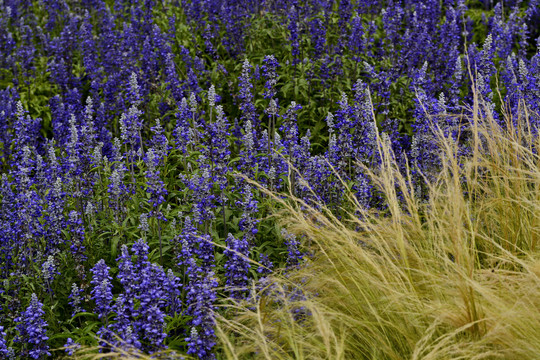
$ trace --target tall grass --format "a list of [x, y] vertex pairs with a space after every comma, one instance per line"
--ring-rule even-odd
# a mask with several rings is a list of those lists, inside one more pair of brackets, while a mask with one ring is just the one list
[[388, 203], [386, 212], [367, 212], [350, 197], [349, 216], [338, 219], [321, 205], [319, 210], [295, 198], [283, 200], [276, 198], [286, 209], [279, 215], [284, 226], [308, 240], [312, 255], [302, 268], [271, 279], [267, 288], [255, 290], [249, 301], [230, 305], [234, 320], [221, 318], [218, 327], [221, 345], [227, 359], [473, 359], [540, 359], [540, 158], [536, 150], [540, 145], [532, 133], [525, 105], [520, 119], [505, 118], [506, 126], [498, 125], [489, 110], [476, 100], [471, 117], [471, 157], [459, 158], [457, 145], [439, 132], [441, 168], [436, 179], [428, 181], [429, 201], [418, 201], [410, 176], [401, 174], [386, 142], [379, 138], [382, 166], [376, 170], [366, 169]]

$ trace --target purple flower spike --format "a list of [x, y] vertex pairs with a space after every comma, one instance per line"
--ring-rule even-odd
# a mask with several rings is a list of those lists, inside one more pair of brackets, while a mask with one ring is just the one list
[[91, 270], [93, 276], [91, 283], [94, 287], [92, 291], [91, 290], [92, 297], [96, 304], [95, 311], [98, 315], [99, 319], [106, 319], [111, 310], [111, 303], [113, 298], [112, 291], [111, 277], [109, 274], [109, 268], [102, 258]]
[[16, 328], [19, 334], [15, 339], [15, 342], [19, 342], [25, 345], [24, 349], [21, 354], [21, 358], [25, 358], [29, 357], [33, 359], [38, 359], [45, 356], [51, 356], [47, 343], [48, 337], [46, 333], [47, 322], [43, 318], [46, 312], [42, 309], [43, 305], [38, 299], [36, 295], [32, 293], [30, 304], [22, 314], [14, 320], [17, 324]]

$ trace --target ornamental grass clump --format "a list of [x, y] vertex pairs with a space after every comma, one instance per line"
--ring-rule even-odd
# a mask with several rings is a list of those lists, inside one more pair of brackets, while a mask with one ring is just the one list
[[249, 300], [229, 305], [234, 318], [219, 318], [217, 333], [227, 359], [237, 359], [537, 359], [540, 353], [540, 172], [539, 141], [529, 126], [526, 104], [521, 104], [521, 117], [496, 119], [482, 101], [475, 100], [470, 117], [469, 152], [464, 158], [457, 142], [435, 124], [433, 130], [438, 136], [438, 154], [441, 166], [437, 176], [426, 180], [427, 197], [417, 195], [411, 177], [412, 164], [402, 173], [391, 149], [391, 145], [384, 137], [376, 136], [381, 163], [377, 169], [364, 169], [387, 206], [382, 210], [366, 210], [351, 192], [341, 218], [337, 218], [322, 204], [311, 205], [297, 198], [275, 199], [283, 205], [281, 221], [288, 231], [302, 236], [312, 255], [304, 257], [303, 265], [273, 278], [270, 285], [253, 293]]

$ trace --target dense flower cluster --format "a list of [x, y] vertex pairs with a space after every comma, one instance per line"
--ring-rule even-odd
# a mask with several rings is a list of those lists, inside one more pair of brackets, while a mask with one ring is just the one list
[[24, 349], [21, 353], [21, 357], [26, 357], [27, 356], [34, 359], [38, 359], [49, 354], [50, 357], [49, 347], [46, 342], [49, 338], [46, 334], [47, 323], [43, 318], [46, 312], [42, 309], [43, 305], [38, 299], [34, 292], [31, 297], [30, 304], [20, 316], [16, 318], [18, 335], [15, 339], [16, 342], [20, 342], [24, 345]]
[[167, 348], [203, 359], [215, 358], [216, 335], [214, 331], [218, 295], [244, 301], [253, 281], [261, 281], [275, 268], [293, 269], [306, 263], [308, 239], [279, 228], [272, 220], [272, 196], [294, 195], [315, 208], [325, 205], [340, 218], [348, 189], [364, 209], [385, 209], [386, 203], [365, 169], [381, 167], [380, 141], [388, 143], [401, 171], [408, 171], [419, 200], [426, 201], [426, 180], [436, 176], [442, 165], [436, 144], [439, 131], [456, 142], [461, 156], [470, 156], [468, 116], [475, 96], [481, 96], [480, 116], [492, 113], [504, 128], [502, 112], [515, 119], [524, 113], [533, 134], [538, 134], [540, 122], [540, 9], [538, 1], [444, 1], [218, 0], [50, 1], [0, 0], [0, 358], [44, 358], [64, 345], [68, 354], [80, 346], [101, 344], [105, 353], [111, 346], [153, 353]]

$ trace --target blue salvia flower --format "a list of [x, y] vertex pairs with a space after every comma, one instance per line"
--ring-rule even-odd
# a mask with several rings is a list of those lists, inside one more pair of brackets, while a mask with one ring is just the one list
[[[167, 36], [166, 32], [162, 31], [160, 27], [156, 24], [153, 23], [151, 31], [152, 42], [155, 48], [155, 52], [159, 65], [162, 67], [167, 54], [171, 52], [171, 47], [167, 40]], [[146, 0], [147, 4], [153, 3], [153, 0]], [[151, 12], [147, 13], [150, 17], [152, 16]], [[149, 19], [149, 24], [153, 21]]]
[[221, 6], [221, 18], [224, 23], [225, 29], [225, 38], [221, 41], [231, 56], [235, 57], [237, 55], [245, 52], [245, 24], [244, 19], [251, 13], [250, 9], [246, 8], [246, 4], [226, 2]]
[[188, 71], [187, 87], [188, 87], [191, 92], [196, 94], [202, 91], [202, 90], [199, 85], [199, 81], [197, 75], [196, 69], [190, 67]]
[[21, 192], [28, 191], [30, 187], [34, 184], [36, 179], [32, 175], [35, 165], [35, 161], [33, 158], [33, 149], [28, 146], [24, 146], [21, 152], [19, 150], [20, 160], [16, 163], [12, 172], [19, 189]]
[[51, 60], [48, 64], [48, 71], [50, 72], [52, 81], [58, 85], [63, 90], [67, 89], [70, 85], [71, 80], [70, 77], [71, 73], [66, 62], [63, 58], [57, 57]]
[[37, 52], [33, 42], [34, 35], [31, 27], [27, 25], [23, 25], [20, 30], [21, 39], [19, 45], [15, 51], [15, 55], [18, 63], [20, 64], [23, 71], [22, 74], [24, 77], [30, 75], [30, 71], [35, 70], [33, 63]]
[[530, 0], [528, 4], [527, 10], [525, 12], [525, 19], [531, 24], [536, 24], [536, 22], [540, 16], [540, 1], [538, 0]]
[[216, 200], [216, 196], [213, 189], [215, 180], [211, 174], [211, 167], [207, 162], [205, 157], [201, 155], [199, 160], [200, 168], [200, 173], [195, 174], [188, 178], [186, 175], [182, 174], [179, 177], [190, 190], [191, 206], [192, 215], [195, 222], [201, 224], [213, 220], [215, 217], [213, 210], [217, 205]]
[[64, 100], [66, 108], [66, 119], [68, 123], [72, 115], [75, 115], [77, 124], [79, 124], [81, 119], [80, 118], [83, 112], [82, 94], [80, 93], [79, 87], [75, 87], [75, 88], [68, 90], [64, 96]]
[[338, 15], [339, 13], [339, 21], [338, 23], [339, 27], [342, 31], [342, 35], [346, 35], [345, 30], [347, 26], [346, 25], [349, 21], [352, 15], [353, 5], [350, 0], [343, 0], [339, 2]]
[[370, 178], [363, 169], [356, 169], [355, 182], [353, 186], [353, 190], [355, 191], [355, 195], [357, 200], [359, 204], [365, 208], [369, 208], [373, 197], [373, 193], [374, 187], [370, 182]]
[[179, 79], [176, 69], [174, 55], [172, 52], [167, 54], [165, 61], [165, 72], [167, 84], [167, 88], [170, 90], [173, 97], [176, 102], [180, 102], [184, 95], [183, 87]]
[[134, 326], [132, 318], [133, 314], [132, 305], [133, 307], [133, 298], [125, 294], [120, 294], [117, 298], [114, 306], [115, 316], [115, 322], [108, 327], [121, 339], [120, 343], [114, 340], [114, 345], [126, 351], [132, 350], [130, 348], [142, 349], [142, 345], [139, 338], [138, 333], [134, 330]]
[[[116, 322], [110, 325], [109, 329], [114, 332], [124, 341], [117, 346], [123, 347], [126, 345], [152, 352], [164, 348], [163, 340], [166, 336], [164, 329], [165, 308], [170, 300], [170, 293], [168, 288], [163, 285], [170, 282], [161, 267], [148, 261], [148, 246], [144, 240], [140, 239], [132, 246], [132, 252], [137, 257], [134, 265], [132, 261], [126, 246], [122, 246], [122, 255], [118, 258], [119, 266], [119, 273], [118, 277], [126, 292], [117, 298], [115, 307], [116, 317]], [[138, 304], [135, 308], [134, 299], [138, 299]], [[179, 293], [176, 287], [175, 296]]]
[[348, 96], [342, 91], [341, 99], [338, 103], [340, 107], [339, 109], [333, 117], [333, 120], [336, 137], [335, 145], [339, 145], [339, 149], [335, 153], [337, 156], [333, 165], [340, 176], [347, 178], [352, 175], [350, 171], [352, 161], [356, 158], [357, 149], [353, 144], [354, 132], [357, 124], [353, 116], [353, 111], [348, 102]]
[[177, 252], [178, 252], [177, 256], [178, 266], [184, 268], [184, 272], [187, 274], [197, 272], [197, 266], [196, 261], [193, 256], [194, 252], [194, 248], [196, 241], [197, 231], [194, 225], [193, 225], [190, 217], [186, 216], [184, 220], [184, 225], [181, 233], [176, 240]]
[[215, 122], [210, 123], [208, 127], [207, 133], [209, 137], [209, 146], [202, 150], [202, 152], [211, 164], [211, 170], [213, 178], [222, 191], [226, 187], [227, 181], [226, 176], [229, 172], [229, 168], [228, 164], [231, 152], [229, 148], [229, 143], [227, 137], [230, 136], [229, 130], [229, 125], [224, 113], [222, 104], [215, 107], [216, 113], [216, 118]]
[[[475, 75], [475, 85], [478, 91], [478, 95], [482, 98], [486, 105], [490, 110], [494, 110], [494, 105], [493, 98], [494, 94], [490, 85], [490, 79], [496, 72], [496, 68], [494, 63], [495, 51], [495, 46], [492, 34], [489, 34], [486, 38], [483, 46], [481, 50], [473, 46], [470, 47], [469, 56], [464, 58], [467, 62], [467, 67], [470, 67]], [[472, 91], [466, 98], [467, 102], [472, 103]], [[496, 120], [498, 120], [498, 114], [492, 111]], [[482, 109], [480, 109], [480, 114], [482, 117]]]
[[69, 356], [73, 356], [76, 351], [81, 348], [81, 345], [70, 338], [68, 338], [65, 345], [63, 346], [66, 348], [65, 351], [68, 355]]
[[84, 214], [88, 220], [89, 222], [88, 227], [90, 232], [94, 232], [94, 227], [92, 223], [95, 219], [95, 215], [97, 214], [99, 210], [94, 204], [92, 201], [87, 201], [86, 205], [84, 207]]
[[[7, 23], [9, 19], [13, 13], [12, 8], [8, 6], [6, 9], [6, 13], [4, 17], [3, 16], [2, 27], [6, 30], [3, 34], [1, 48], [4, 52], [5, 56], [5, 61], [6, 62], [2, 61], [2, 65], [8, 68], [13, 68], [15, 64], [16, 60], [14, 55], [14, 51], [17, 45], [12, 32], [7, 28]], [[16, 81], [13, 83], [16, 84]]]
[[214, 261], [213, 250], [209, 237], [202, 237], [193, 226], [189, 217], [186, 217], [182, 233], [179, 237], [180, 253], [178, 259], [178, 265], [183, 268], [188, 279], [184, 287], [186, 294], [186, 306], [185, 315], [192, 317], [188, 325], [192, 327], [186, 340], [188, 347], [188, 354], [197, 356], [202, 359], [216, 359], [211, 349], [215, 346], [214, 319], [214, 303], [217, 297], [215, 290], [218, 284], [214, 276], [213, 265]]
[[216, 96], [215, 86], [212, 84], [209, 89], [207, 94], [208, 102], [208, 103], [211, 108], [211, 111], [216, 105]]
[[94, 106], [92, 98], [88, 97], [86, 100], [86, 105], [83, 112], [82, 120], [80, 126], [82, 154], [81, 155], [87, 172], [93, 162], [92, 155], [95, 149], [98, 145], [98, 132], [97, 132], [94, 120]]
[[271, 273], [273, 268], [273, 263], [272, 263], [267, 255], [263, 253], [259, 253], [259, 262], [260, 266], [257, 268], [257, 272], [262, 275], [267, 275]]
[[192, 125], [190, 129], [191, 134], [190, 135], [196, 145], [198, 143], [201, 136], [200, 134], [200, 129], [203, 125], [204, 119], [199, 115], [198, 110], [198, 102], [196, 93], [191, 93], [189, 99], [189, 103], [191, 115], [191, 121]]
[[453, 107], [457, 107], [460, 103], [461, 99], [460, 88], [463, 83], [464, 72], [461, 57], [458, 55], [454, 64], [453, 69], [452, 77], [450, 81], [450, 87], [448, 91], [449, 96], [448, 103]]
[[[126, 245], [121, 246], [121, 254], [117, 259], [119, 271], [117, 277], [124, 289], [124, 293], [119, 295], [116, 301], [114, 308], [116, 315], [115, 322], [109, 326], [109, 329], [115, 333], [124, 343], [114, 345], [123, 348], [134, 347], [140, 349], [142, 348], [139, 338], [138, 332], [135, 330], [134, 319], [137, 315], [137, 311], [135, 308], [135, 300], [139, 293], [141, 280], [140, 275], [133, 264], [131, 256]], [[133, 246], [134, 252], [137, 256], [138, 268], [142, 268], [148, 264], [147, 259], [147, 248], [144, 242], [139, 241]]]
[[[506, 12], [501, 3], [497, 3], [493, 10], [494, 15], [490, 20], [491, 26], [490, 33], [493, 37], [493, 51], [497, 53], [501, 59], [505, 59], [512, 53], [514, 46], [514, 41], [518, 39], [523, 29], [522, 26], [523, 20], [518, 15], [519, 7], [515, 7], [508, 15], [503, 14], [503, 10]], [[506, 17], [508, 21], [504, 21]]]
[[[371, 97], [369, 88], [359, 78], [354, 86], [355, 95], [354, 99], [355, 103], [352, 110], [354, 119], [353, 124], [353, 146], [356, 150], [354, 153], [355, 159], [362, 162], [367, 165], [373, 165], [377, 163], [376, 154], [377, 156], [377, 126], [373, 118]], [[392, 138], [394, 151], [398, 151], [398, 144], [393, 144], [400, 139]]]
[[255, 217], [258, 211], [258, 202], [255, 198], [251, 186], [248, 184], [246, 182], [241, 190], [241, 193], [243, 197], [242, 201], [237, 201], [236, 205], [241, 209], [242, 213], [241, 218], [239, 222], [239, 226], [240, 230], [244, 232], [244, 238], [251, 244], [258, 231], [257, 225], [259, 221]]
[[141, 66], [143, 73], [143, 79], [148, 79], [151, 81], [155, 79], [158, 71], [159, 71], [159, 59], [156, 53], [154, 44], [150, 36], [146, 36], [143, 42], [141, 57], [142, 62]]
[[113, 171], [109, 178], [110, 183], [109, 183], [107, 191], [109, 195], [109, 207], [113, 209], [115, 216], [116, 221], [119, 222], [119, 215], [124, 212], [124, 204], [127, 199], [129, 195], [129, 190], [124, 181], [125, 174], [127, 170], [123, 163], [115, 164]]
[[298, 27], [299, 19], [298, 4], [297, 0], [293, 0], [290, 8], [288, 12], [288, 21], [289, 19], [288, 29], [290, 33], [289, 38], [290, 43], [291, 47], [291, 52], [293, 60], [292, 63], [296, 72], [296, 65], [300, 63], [300, 59], [299, 58], [300, 54], [299, 31]]
[[301, 165], [305, 159], [300, 156], [299, 149], [299, 141], [300, 135], [297, 121], [298, 113], [302, 108], [302, 106], [293, 101], [287, 109], [285, 113], [282, 117], [283, 121], [281, 126], [279, 129], [283, 135], [282, 144], [293, 165], [296, 169], [301, 170]]
[[42, 309], [43, 305], [38, 299], [37, 296], [33, 292], [29, 306], [26, 309], [19, 317], [15, 318], [16, 326], [18, 334], [13, 341], [24, 344], [24, 350], [19, 354], [23, 357], [29, 357], [33, 359], [39, 359], [45, 356], [51, 356], [47, 343], [48, 337], [46, 334], [47, 323], [43, 318], [46, 312]]
[[[49, 148], [49, 164], [48, 168], [53, 170], [49, 176], [49, 183], [51, 186], [45, 197], [47, 204], [47, 217], [46, 217], [51, 243], [55, 245], [59, 244], [61, 240], [61, 232], [65, 225], [64, 212], [66, 193], [64, 192], [62, 180], [61, 178], [57, 176], [61, 169], [54, 152], [52, 143]], [[54, 182], [51, 180], [55, 179]]]
[[54, 279], [55, 275], [59, 274], [60, 273], [56, 271], [56, 266], [54, 258], [52, 255], [49, 255], [47, 259], [42, 265], [42, 276], [46, 286], [47, 290], [47, 292], [51, 293], [52, 292], [51, 285]]
[[[366, 40], [364, 39], [364, 35], [365, 31], [363, 26], [361, 17], [357, 15], [352, 18], [351, 23], [351, 32], [348, 47], [353, 50], [353, 60], [356, 62], [355, 67], [359, 65], [357, 65], [361, 60], [361, 56], [366, 48]], [[356, 67], [355, 72], [356, 74]]]
[[200, 264], [203, 269], [212, 269], [214, 266], [214, 246], [212, 242], [211, 236], [208, 234], [202, 234], [197, 237], [197, 246], [194, 251], [194, 253], [200, 261]]
[[166, 136], [162, 127], [159, 119], [156, 119], [156, 125], [150, 128], [153, 135], [151, 140], [150, 145], [154, 150], [158, 163], [161, 163], [168, 155], [171, 148], [169, 145], [169, 141]]
[[0, 191], [2, 201], [0, 201], [0, 229], [2, 238], [10, 240], [0, 242], [0, 247], [2, 260], [0, 263], [0, 269], [2, 272], [2, 277], [7, 278], [11, 268], [15, 265], [14, 260], [16, 257], [15, 249], [20, 245], [14, 240], [20, 238], [22, 235], [22, 229], [20, 226], [21, 219], [19, 211], [19, 205], [16, 193], [13, 191], [12, 184], [9, 180], [7, 174], [3, 173], [2, 176]]
[[104, 160], [104, 169], [108, 170], [111, 169], [107, 166], [109, 162], [123, 162], [124, 158], [124, 157], [121, 151], [122, 149], [122, 144], [119, 138], [115, 137], [112, 142], [111, 146], [110, 157], [107, 157], [107, 161], [105, 162]]
[[137, 106], [141, 104], [142, 100], [141, 91], [141, 87], [139, 86], [137, 74], [134, 72], [132, 72], [129, 79], [128, 96], [129, 103], [133, 106]]
[[127, 298], [128, 303], [127, 305], [129, 309], [133, 309], [133, 298], [140, 288], [138, 288], [139, 280], [138, 275], [133, 266], [131, 256], [128, 249], [126, 245], [122, 245], [121, 250], [121, 254], [116, 260], [118, 264], [118, 273], [117, 277], [124, 289], [124, 292]]
[[[34, 190], [27, 190], [17, 194], [19, 206], [20, 217], [18, 224], [12, 224], [12, 226], [16, 226], [20, 228], [20, 236], [29, 244], [33, 242], [37, 243], [36, 239], [40, 239], [44, 234], [43, 225], [40, 220], [43, 215], [43, 202], [38, 193]], [[19, 264], [23, 273], [27, 273], [29, 269], [27, 262], [36, 260], [45, 249], [41, 249], [37, 244], [34, 246], [29, 246], [25, 245], [20, 248], [21, 252], [21, 256]]]
[[133, 157], [135, 156], [138, 149], [141, 148], [142, 140], [141, 136], [142, 122], [142, 113], [136, 106], [132, 106], [126, 113], [123, 113], [119, 121], [120, 122], [121, 138], [126, 145], [127, 143], [130, 147], [127, 151], [127, 155], [130, 160], [133, 161]]
[[217, 297], [215, 291], [218, 283], [214, 276], [213, 271], [206, 269], [201, 269], [190, 281], [187, 287], [187, 306], [186, 315], [193, 317], [189, 324], [191, 327], [190, 336], [185, 339], [188, 346], [188, 354], [197, 356], [201, 359], [215, 359], [215, 355], [211, 352], [216, 343], [214, 327], [215, 323], [214, 307], [214, 303]]
[[[82, 158], [83, 150], [81, 141], [79, 139], [79, 132], [75, 115], [72, 113], [70, 118], [69, 123], [70, 134], [69, 141], [66, 145], [67, 156], [68, 154], [66, 166], [68, 167], [68, 173], [69, 171], [68, 180], [69, 180], [78, 184], [80, 180], [79, 176], [82, 172]], [[75, 195], [76, 197], [81, 196], [79, 195]]]
[[219, 56], [213, 44], [212, 43], [214, 36], [213, 32], [211, 30], [211, 25], [207, 22], [206, 25], [205, 29], [202, 34], [202, 37], [205, 41], [206, 52], [210, 54], [214, 60], [218, 60]]
[[[375, 107], [375, 112], [378, 113], [379, 112], [385, 115], [388, 115], [390, 111], [390, 98], [391, 92], [390, 87], [392, 83], [392, 73], [389, 71], [382, 70], [377, 70], [372, 66], [366, 62], [363, 62], [364, 69], [368, 73], [371, 80], [371, 87], [374, 93], [378, 95], [378, 100]], [[427, 70], [427, 64], [426, 67]]]
[[256, 65], [254, 69], [253, 78], [255, 81], [259, 81], [260, 79], [261, 74], [260, 73], [261, 67], [258, 65]]
[[253, 86], [251, 82], [251, 72], [252, 66], [247, 59], [245, 59], [242, 66], [242, 72], [239, 78], [239, 93], [238, 97], [240, 98], [241, 102], [239, 106], [242, 114], [241, 117], [241, 121], [244, 123], [251, 122], [252, 126], [256, 129], [258, 128], [258, 115], [255, 106], [253, 102], [253, 97], [252, 90]]
[[287, 258], [287, 266], [297, 266], [303, 258], [303, 255], [299, 248], [300, 247], [300, 243], [294, 234], [289, 233], [286, 229], [282, 229], [281, 232], [282, 237], [284, 238], [288, 253]]
[[86, 72], [90, 78], [90, 80], [96, 80], [101, 82], [101, 75], [98, 71], [98, 60], [97, 48], [96, 44], [94, 40], [93, 31], [93, 27], [91, 23], [91, 18], [87, 10], [85, 17], [83, 24], [82, 24], [79, 32], [81, 48], [81, 52], [83, 56], [83, 62]]
[[178, 111], [176, 114], [176, 125], [173, 133], [175, 140], [175, 148], [179, 150], [184, 154], [187, 154], [188, 146], [192, 145], [194, 140], [191, 135], [191, 126], [190, 122], [193, 117], [189, 106], [186, 98], [184, 97], [181, 101]]
[[[459, 57], [463, 47], [463, 41], [461, 32], [464, 27], [463, 20], [465, 17], [460, 8], [449, 7], [445, 12], [446, 22], [441, 24], [439, 33], [436, 41], [446, 45], [437, 49], [433, 59], [429, 61], [433, 62], [435, 67], [433, 72], [435, 77], [435, 81], [439, 84], [438, 91], [442, 90], [444, 85], [452, 81], [452, 77], [455, 71], [455, 63], [448, 60]], [[457, 91], [462, 83], [457, 84]], [[453, 90], [451, 86], [449, 90]]]
[[50, 183], [49, 170], [42, 156], [36, 150], [35, 159], [35, 166], [34, 175], [36, 186], [38, 193], [43, 193]]
[[255, 130], [251, 121], [247, 121], [245, 124], [244, 132], [241, 143], [243, 146], [240, 151], [240, 160], [237, 166], [239, 171], [250, 178], [254, 178], [254, 169], [256, 168], [257, 160], [257, 153], [256, 142], [257, 134]]
[[53, 141], [48, 141], [46, 145], [47, 151], [49, 174], [50, 179], [58, 179], [60, 178], [63, 171], [60, 162], [57, 157], [56, 154], [55, 142]]
[[56, 95], [49, 100], [49, 105], [51, 112], [51, 126], [53, 130], [54, 139], [57, 144], [62, 144], [66, 143], [69, 139], [69, 128], [68, 124], [70, 116], [69, 112], [72, 110], [68, 109], [60, 96]]
[[137, 311], [138, 319], [135, 323], [135, 327], [142, 333], [141, 339], [145, 339], [149, 344], [145, 348], [146, 351], [155, 351], [165, 348], [163, 341], [167, 335], [164, 331], [165, 324], [164, 320], [166, 315], [163, 309], [166, 304], [166, 300], [168, 295], [164, 285], [167, 279], [162, 267], [155, 264], [148, 264], [139, 275], [141, 279], [138, 297], [140, 305]]
[[92, 151], [92, 155], [90, 156], [90, 160], [92, 167], [96, 168], [100, 168], [103, 166], [103, 162], [104, 158], [103, 151], [104, 143], [102, 142], [98, 142], [94, 147]]
[[[410, 158], [413, 165], [412, 174], [418, 184], [423, 183], [423, 176], [433, 176], [438, 172], [439, 160], [437, 150], [436, 135], [432, 130], [432, 123], [430, 120], [430, 114], [433, 113], [434, 105], [438, 101], [428, 96], [421, 90], [417, 92], [419, 98], [415, 113], [415, 122], [413, 125], [414, 134], [411, 142], [410, 153]], [[427, 115], [424, 109], [428, 111]]]
[[11, 153], [10, 145], [12, 141], [12, 136], [10, 129], [10, 120], [14, 117], [17, 112], [17, 100], [20, 98], [16, 90], [12, 88], [9, 88], [5, 90], [0, 90], [0, 141], [2, 144], [1, 151], [2, 149], [2, 163], [6, 163]]
[[94, 312], [98, 314], [98, 318], [107, 321], [107, 317], [112, 310], [111, 303], [113, 298], [112, 291], [111, 277], [109, 273], [110, 268], [106, 265], [103, 259], [96, 263], [96, 265], [90, 270], [93, 274], [91, 284], [93, 288], [91, 292], [92, 298], [96, 304]]
[[70, 239], [70, 247], [71, 253], [75, 262], [75, 268], [77, 273], [81, 279], [85, 279], [85, 272], [84, 263], [87, 259], [87, 256], [85, 254], [85, 248], [83, 244], [85, 240], [85, 232], [82, 219], [78, 212], [73, 210], [69, 214], [69, 218], [67, 224], [69, 225], [71, 238]]
[[280, 164], [276, 164], [278, 161], [278, 155], [276, 152], [279, 146], [276, 140], [276, 122], [279, 117], [279, 108], [276, 100], [272, 98], [269, 103], [269, 106], [266, 110], [269, 120], [267, 129], [262, 135], [260, 145], [267, 144], [267, 155], [263, 167], [267, 171], [268, 171], [270, 187], [273, 191], [276, 187], [276, 167], [281, 167]]
[[148, 261], [149, 248], [148, 244], [141, 238], [134, 243], [131, 250], [134, 256], [136, 256], [136, 261], [134, 264], [136, 274], [141, 274], [143, 270], [150, 265], [149, 259]]
[[311, 133], [308, 128], [305, 135], [300, 139], [299, 144], [296, 148], [295, 157], [296, 164], [303, 164], [297, 167], [301, 172], [302, 178], [295, 182], [296, 189], [295, 190], [297, 194], [302, 194], [309, 197], [312, 196], [311, 192], [308, 187], [312, 186], [316, 194], [324, 194], [327, 190], [321, 179], [326, 179], [329, 172], [324, 170], [328, 168], [327, 164], [327, 160], [320, 156], [316, 157], [311, 155], [311, 143], [310, 141]]
[[[176, 24], [177, 22], [176, 15], [171, 15], [173, 16], [169, 17], [169, 29], [167, 32], [167, 38], [163, 40], [165, 41], [166, 39], [168, 44], [174, 43], [174, 42], [176, 38]], [[188, 10], [185, 8], [184, 8], [184, 9]]]
[[229, 233], [226, 241], [227, 249], [224, 250], [224, 254], [227, 260], [224, 266], [226, 279], [226, 283], [229, 289], [230, 295], [233, 299], [241, 299], [243, 294], [246, 290], [248, 283], [248, 273], [250, 268], [249, 257], [249, 249], [250, 247], [245, 237], [242, 239], [238, 239]]
[[65, 1], [53, 0], [55, 1], [48, 1], [44, 3], [46, 9], [48, 14], [48, 21], [45, 27], [48, 32], [54, 29], [59, 19], [60, 20], [66, 16], [66, 12], [69, 11], [69, 7], [67, 5]]
[[167, 278], [165, 284], [166, 291], [168, 292], [167, 304], [168, 310], [169, 308], [168, 315], [173, 316], [180, 311], [181, 305], [180, 296], [181, 292], [180, 289], [182, 286], [180, 278], [175, 275], [171, 269], [168, 269], [167, 274]]
[[335, 131], [334, 115], [329, 111], [326, 118], [326, 122], [328, 127], [329, 137], [328, 149], [327, 151], [329, 160], [331, 164], [337, 164], [340, 160], [341, 153], [339, 144], [337, 141]]
[[309, 203], [317, 209], [322, 202], [334, 207], [340, 201], [342, 192], [341, 183], [335, 176], [335, 169], [330, 166], [327, 156], [321, 155], [309, 157], [303, 169], [302, 178], [298, 179], [296, 186], [296, 192], [304, 198]]
[[150, 230], [149, 224], [148, 221], [148, 214], [144, 213], [142, 213], [139, 217], [139, 223], [138, 229], [140, 229], [143, 235], [144, 238], [146, 235]]
[[325, 52], [326, 38], [327, 33], [326, 32], [326, 26], [321, 18], [317, 17], [309, 22], [311, 36], [311, 40], [313, 45], [313, 55], [315, 59], [319, 59]]
[[69, 296], [70, 301], [69, 302], [73, 309], [72, 314], [72, 318], [76, 314], [80, 312], [84, 312], [85, 311], [81, 304], [83, 300], [84, 296], [84, 291], [78, 287], [76, 283], [73, 283], [71, 292]]
[[22, 157], [22, 151], [26, 146], [31, 147], [35, 147], [39, 138], [40, 123], [41, 123], [40, 119], [32, 119], [27, 113], [29, 112], [25, 110], [21, 101], [17, 101], [17, 111], [13, 128], [14, 137], [12, 141], [13, 147], [17, 151], [14, 153], [16, 161]]
[[0, 326], [0, 355], [4, 357], [5, 358], [7, 358], [8, 352], [7, 343], [5, 339], [6, 339], [6, 332], [2, 331], [4, 330], [4, 326]]
[[152, 216], [165, 221], [164, 217], [160, 210], [161, 204], [165, 202], [165, 198], [168, 193], [163, 182], [160, 177], [160, 171], [158, 168], [160, 160], [154, 149], [150, 148], [146, 153], [145, 162], [147, 166], [145, 173], [147, 181], [146, 184], [147, 185], [146, 192], [150, 194], [149, 203], [152, 205], [153, 209], [151, 213]]
[[143, 112], [137, 108], [142, 103], [141, 89], [138, 82], [136, 73], [132, 73], [129, 81], [128, 96], [130, 102], [130, 106], [127, 112], [123, 112], [119, 121], [121, 133], [121, 138], [124, 144], [129, 145], [129, 149], [127, 149], [127, 155], [130, 162], [133, 162], [139, 148], [142, 152], [142, 130], [143, 122], [142, 118]]
[[279, 68], [279, 64], [274, 55], [268, 55], [264, 57], [263, 62], [262, 69], [264, 76], [266, 80], [265, 85], [265, 89], [263, 93], [264, 98], [271, 99], [275, 97], [277, 92], [276, 88], [279, 76], [277, 72]]

